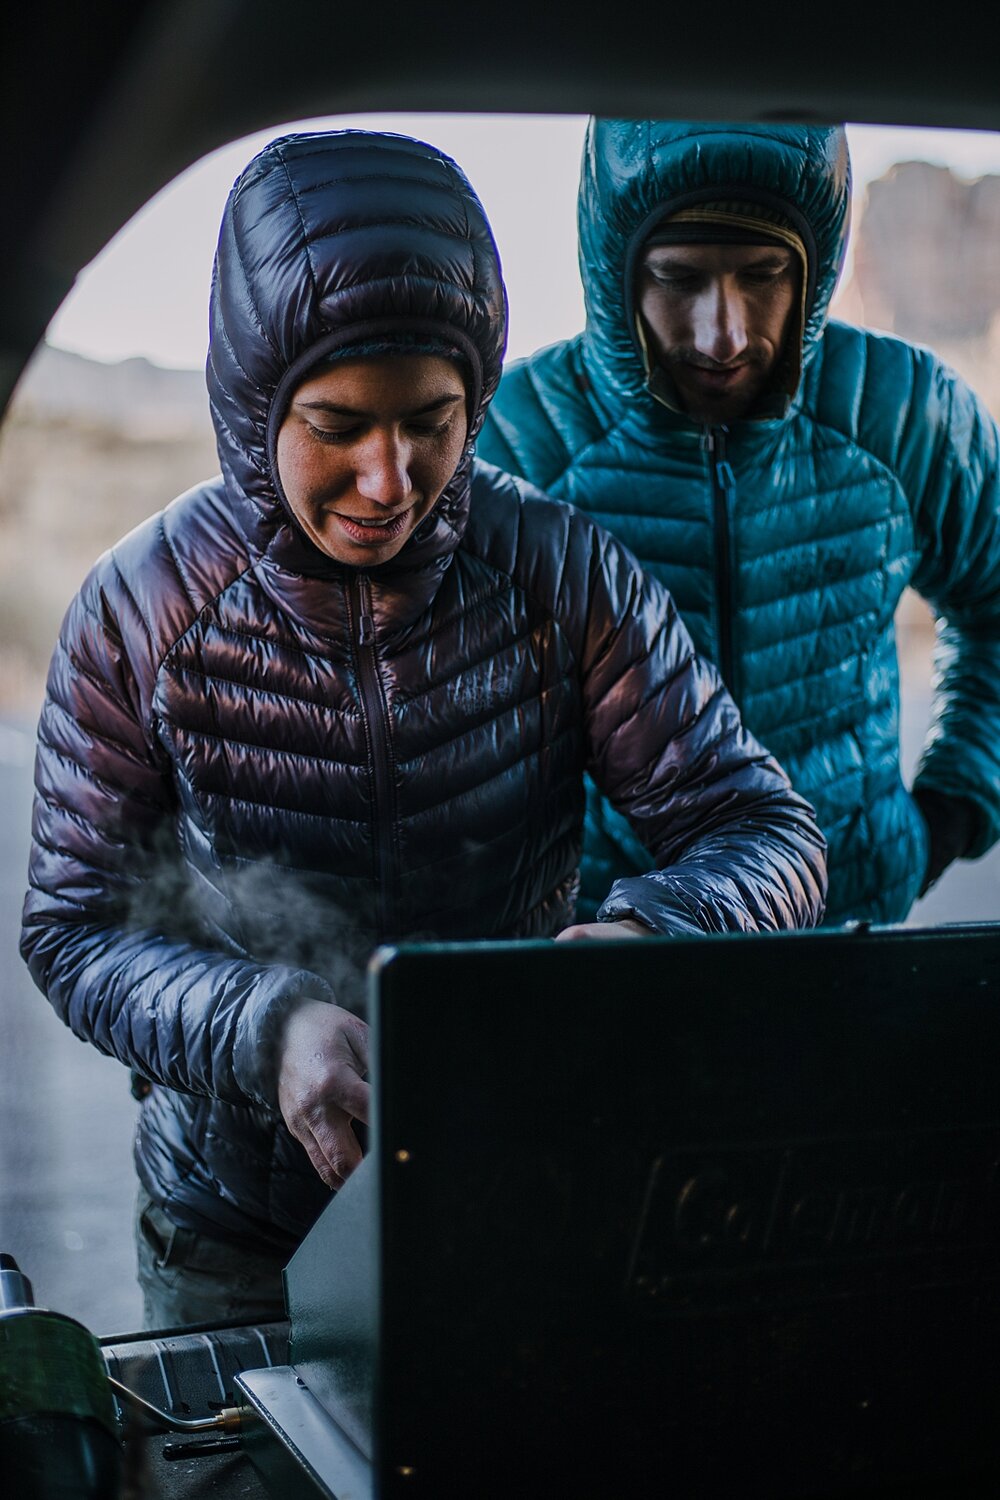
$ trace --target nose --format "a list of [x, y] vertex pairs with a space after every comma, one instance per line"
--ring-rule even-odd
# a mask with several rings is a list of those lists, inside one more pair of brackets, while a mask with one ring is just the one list
[[400, 433], [389, 431], [376, 431], [371, 434], [358, 456], [355, 479], [359, 495], [381, 507], [395, 510], [407, 504], [413, 490], [409, 470], [411, 455], [410, 445]]
[[720, 364], [728, 364], [739, 358], [748, 346], [747, 320], [743, 297], [739, 287], [727, 278], [715, 278], [697, 300], [693, 313], [693, 339], [695, 350]]

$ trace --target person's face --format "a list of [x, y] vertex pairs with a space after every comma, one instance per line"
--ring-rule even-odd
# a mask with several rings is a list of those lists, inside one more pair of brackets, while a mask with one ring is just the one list
[[696, 420], [722, 425], [746, 414], [766, 388], [783, 353], [785, 342], [801, 292], [801, 269], [793, 251], [764, 245], [688, 244], [651, 246], [646, 250], [638, 273], [638, 304], [653, 357], [669, 374], [685, 411]]
[[394, 557], [434, 506], [461, 461], [467, 431], [465, 386], [457, 368], [444, 357], [406, 354], [344, 360], [306, 378], [296, 390], [277, 438], [277, 465], [282, 488], [296, 520], [315, 545], [338, 562], [368, 569]]

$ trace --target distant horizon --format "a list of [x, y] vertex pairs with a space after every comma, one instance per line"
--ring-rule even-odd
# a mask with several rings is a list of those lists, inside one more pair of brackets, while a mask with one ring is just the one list
[[204, 365], [165, 365], [144, 352], [118, 356], [107, 356], [85, 353], [79, 350], [54, 343], [46, 336], [36, 348], [35, 354], [44, 347], [61, 355], [68, 355], [89, 363], [116, 367], [130, 363], [143, 363], [168, 373], [185, 374], [204, 374]]
[[[424, 136], [460, 162], [481, 197], [497, 237], [512, 305], [508, 361], [578, 332], [585, 321], [576, 247], [576, 192], [585, 117], [378, 114], [297, 121], [244, 138], [207, 155], [156, 195], [87, 267], [49, 325], [45, 341], [55, 349], [110, 366], [139, 358], [162, 370], [203, 371], [206, 356], [208, 291], [219, 221], [231, 183], [248, 160], [271, 139], [285, 131], [359, 127]], [[847, 125], [857, 213], [869, 183], [906, 160], [946, 167], [965, 181], [1000, 172], [1000, 133]], [[841, 285], [850, 276], [850, 252]]]

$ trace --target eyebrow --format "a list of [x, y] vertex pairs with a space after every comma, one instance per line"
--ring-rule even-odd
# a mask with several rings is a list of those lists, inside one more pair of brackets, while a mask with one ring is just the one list
[[[305, 410], [321, 411], [332, 415], [354, 417], [369, 415], [366, 409], [350, 406], [345, 406], [326, 400], [321, 399], [312, 401], [295, 400], [292, 404]], [[405, 412], [406, 417], [416, 417], [425, 415], [460, 402], [464, 399], [460, 394], [449, 393], [434, 399], [422, 406]]]

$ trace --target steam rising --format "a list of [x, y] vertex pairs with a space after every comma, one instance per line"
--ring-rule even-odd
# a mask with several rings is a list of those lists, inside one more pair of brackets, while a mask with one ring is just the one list
[[330, 879], [322, 874], [307, 875], [271, 861], [231, 865], [205, 873], [178, 855], [172, 828], [167, 830], [147, 853], [144, 878], [132, 888], [125, 918], [128, 928], [151, 930], [170, 938], [264, 965], [281, 965], [306, 969], [327, 982], [338, 1004], [360, 1016], [365, 1012], [365, 970], [372, 951], [385, 938], [377, 931], [371, 885], [360, 880], [358, 910], [349, 913], [337, 905], [328, 894]]

